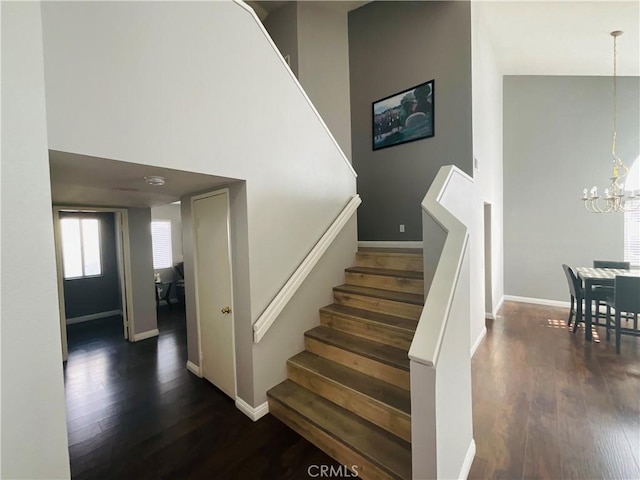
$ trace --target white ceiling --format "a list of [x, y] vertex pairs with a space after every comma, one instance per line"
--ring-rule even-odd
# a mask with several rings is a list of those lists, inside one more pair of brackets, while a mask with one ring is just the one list
[[[71, 206], [150, 207], [164, 205], [180, 199], [183, 195], [207, 190], [234, 181], [234, 179], [137, 164], [50, 150], [49, 155], [53, 204]], [[144, 176], [158, 175], [166, 177], [166, 185], [157, 187], [145, 183]]]
[[475, 7], [480, 9], [491, 38], [501, 72], [507, 75], [613, 75], [613, 40], [609, 33], [614, 30], [623, 30], [624, 34], [618, 38], [618, 74], [624, 76], [640, 76], [640, 1], [560, 1], [540, 0], [536, 1], [476, 1]]
[[[291, 2], [290, 1], [250, 0], [245, 2], [252, 7], [262, 22], [271, 13]], [[369, 2], [370, 1], [360, 1], [338, 0], [329, 1], [301, 0], [302, 1], [314, 1], [314, 3], [321, 3], [325, 6], [338, 11], [347, 12], [355, 9]]]

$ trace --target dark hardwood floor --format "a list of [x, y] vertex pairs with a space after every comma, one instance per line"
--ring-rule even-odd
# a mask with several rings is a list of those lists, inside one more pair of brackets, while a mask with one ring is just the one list
[[[69, 359], [65, 371], [71, 468], [73, 479], [307, 479], [309, 465], [337, 465], [329, 457], [269, 415], [254, 423], [234, 407], [233, 401], [210, 384], [186, 371], [186, 336], [183, 312], [162, 309], [159, 318], [160, 337], [130, 344], [122, 338], [120, 317], [69, 326]], [[566, 479], [640, 479], [640, 338], [623, 337], [622, 356], [616, 356], [613, 345], [604, 341], [604, 331], [601, 343], [586, 344], [582, 329], [576, 336], [566, 330], [566, 310], [507, 302], [497, 320], [488, 323], [488, 333], [472, 360], [474, 430], [477, 452], [470, 474], [471, 479]]]
[[160, 337], [129, 344], [123, 339], [121, 316], [73, 325], [68, 327], [69, 359], [65, 368], [69, 445], [72, 479], [295, 479], [308, 478], [307, 469], [312, 465], [338, 465], [322, 452], [274, 418], [268, 415], [255, 424], [236, 408], [233, 401], [205, 380], [197, 378], [186, 370], [186, 335], [184, 313], [175, 308], [172, 312], [163, 307], [159, 316]]
[[582, 327], [575, 335], [566, 329], [567, 309], [506, 302], [497, 320], [488, 322], [488, 334], [472, 359], [474, 437], [478, 447], [469, 479], [640, 479], [640, 339], [623, 336], [622, 355], [615, 355], [614, 342], [606, 343], [604, 329], [599, 329], [600, 343], [586, 343]]

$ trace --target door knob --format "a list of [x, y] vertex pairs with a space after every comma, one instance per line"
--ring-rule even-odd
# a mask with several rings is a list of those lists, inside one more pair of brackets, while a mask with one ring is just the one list
[[227, 306], [227, 307], [222, 308], [221, 311], [223, 314], [227, 314], [231, 312], [230, 307]]

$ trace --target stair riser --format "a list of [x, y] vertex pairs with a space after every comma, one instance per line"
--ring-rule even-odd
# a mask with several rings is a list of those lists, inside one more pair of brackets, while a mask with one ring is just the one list
[[409, 372], [394, 367], [326, 343], [317, 340], [309, 337], [305, 337], [305, 349], [329, 360], [365, 374], [409, 391], [410, 389], [410, 377]]
[[346, 284], [403, 292], [419, 294], [424, 294], [424, 282], [420, 280], [398, 277], [394, 277], [381, 275], [346, 272], [345, 279]]
[[423, 306], [388, 300], [368, 296], [342, 292], [338, 291], [334, 291], [334, 298], [337, 303], [348, 306], [396, 316], [417, 321], [420, 317]]
[[411, 420], [409, 415], [391, 408], [387, 405], [378, 402], [314, 372], [289, 361], [287, 365], [288, 378], [299, 385], [319, 395], [341, 407], [346, 409], [366, 420], [409, 442], [411, 441]]
[[423, 260], [422, 256], [412, 255], [394, 255], [376, 254], [364, 252], [357, 252], [356, 257], [356, 265], [359, 266], [380, 268], [398, 270], [423, 271]]
[[320, 316], [321, 324], [342, 332], [358, 336], [365, 339], [403, 349], [408, 351], [415, 332], [408, 332], [404, 330], [398, 330], [370, 322], [365, 319], [338, 315], [334, 313], [329, 313], [321, 311]]
[[338, 440], [277, 401], [273, 399], [269, 398], [269, 412], [293, 430], [325, 452], [328, 455], [347, 467], [357, 466], [357, 472], [359, 477], [366, 480], [392, 480], [396, 478], [380, 468]]

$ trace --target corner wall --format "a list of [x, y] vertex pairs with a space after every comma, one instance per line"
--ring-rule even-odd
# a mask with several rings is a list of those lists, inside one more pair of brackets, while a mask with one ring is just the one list
[[[503, 77], [498, 66], [485, 22], [482, 4], [474, 1], [471, 5], [473, 93], [473, 154], [477, 162], [473, 175], [477, 195], [476, 230], [471, 232], [473, 236], [470, 248], [472, 265], [473, 288], [472, 293], [477, 315], [473, 317], [471, 328], [471, 346], [475, 345], [477, 341], [485, 332], [484, 314], [494, 316], [504, 294], [503, 228]], [[484, 204], [490, 204], [491, 214], [490, 265], [485, 265]], [[485, 292], [487, 282], [486, 272], [488, 272], [491, 291]], [[490, 302], [485, 301], [490, 296]]]
[[[441, 166], [451, 164], [472, 175], [471, 24], [469, 2], [431, 2], [372, 2], [349, 13], [349, 53], [353, 165], [358, 173], [358, 191], [363, 201], [358, 213], [358, 240], [416, 241], [422, 239], [421, 202]], [[372, 152], [372, 102], [407, 89], [435, 78], [435, 136]], [[399, 233], [399, 224], [405, 224], [405, 233]]]
[[[506, 76], [504, 82], [504, 181], [505, 295], [568, 301], [567, 282], [560, 266], [564, 263], [574, 266], [591, 266], [594, 259], [623, 260], [623, 216], [615, 213], [600, 215], [587, 212], [581, 200], [582, 189], [597, 185], [600, 192], [607, 186], [611, 174], [612, 94], [612, 77]], [[640, 154], [640, 77], [618, 77], [618, 123], [617, 154], [630, 166]]]
[[1, 259], [1, 375], [0, 478], [69, 479], [70, 475], [66, 420], [53, 226], [48, 159], [40, 2], [1, 2], [2, 94]]

